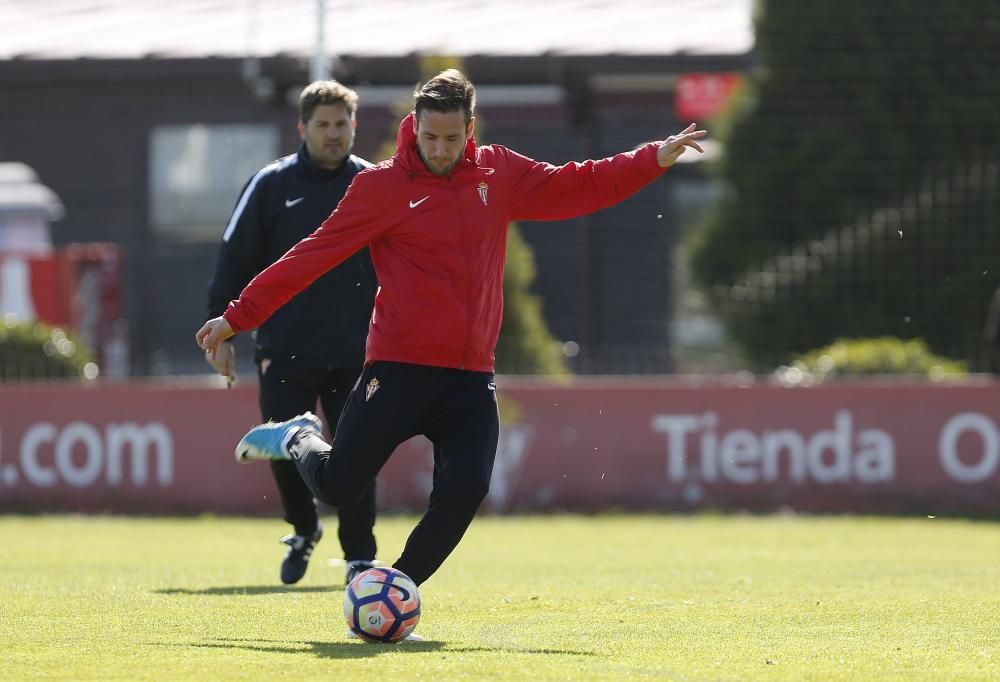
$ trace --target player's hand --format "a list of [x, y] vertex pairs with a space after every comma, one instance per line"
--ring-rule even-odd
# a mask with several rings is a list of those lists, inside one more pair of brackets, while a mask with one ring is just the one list
[[224, 341], [234, 335], [234, 332], [229, 324], [224, 318], [220, 316], [207, 321], [196, 333], [196, 341], [200, 348], [206, 351], [206, 358], [211, 362], [218, 360], [219, 345]]
[[211, 351], [206, 350], [205, 353], [206, 360], [218, 374], [227, 378], [230, 385], [235, 379], [235, 346], [229, 341], [224, 341], [219, 344], [214, 357], [212, 355]]
[[703, 153], [703, 148], [698, 144], [697, 140], [706, 136], [707, 130], [695, 130], [695, 124], [691, 123], [687, 128], [675, 135], [670, 136], [660, 144], [657, 154], [657, 161], [661, 167], [666, 168], [674, 164], [677, 160], [689, 147]]

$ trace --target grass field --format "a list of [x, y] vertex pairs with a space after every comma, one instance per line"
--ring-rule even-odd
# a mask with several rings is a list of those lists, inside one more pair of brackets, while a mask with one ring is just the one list
[[[633, 678], [663, 680], [1000, 680], [1000, 524], [934, 519], [607, 516], [485, 517], [476, 521], [455, 554], [423, 588], [423, 618], [417, 630], [427, 642], [377, 646], [347, 639], [341, 613], [343, 568], [327, 565], [338, 553], [334, 532], [319, 546], [308, 575], [298, 587], [286, 588], [276, 583], [284, 524], [264, 519], [155, 519], [0, 516], [0, 679], [132, 680], [313, 679], [481, 679], [572, 680]], [[377, 527], [384, 559], [393, 559], [415, 519], [388, 516]]]

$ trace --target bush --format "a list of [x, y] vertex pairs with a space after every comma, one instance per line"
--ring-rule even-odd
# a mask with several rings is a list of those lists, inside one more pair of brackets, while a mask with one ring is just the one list
[[965, 364], [932, 354], [922, 339], [903, 340], [892, 336], [867, 339], [839, 339], [830, 345], [797, 357], [792, 363], [777, 370], [778, 377], [785, 383], [817, 383], [840, 377], [866, 375], [899, 375], [922, 376], [938, 381], [949, 375], [963, 375], [967, 372]]
[[0, 324], [0, 382], [26, 380], [60, 378], [73, 378], [92, 379], [97, 377], [97, 367], [90, 352], [78, 338], [58, 327], [52, 327], [39, 323], [24, 323], [8, 315]]

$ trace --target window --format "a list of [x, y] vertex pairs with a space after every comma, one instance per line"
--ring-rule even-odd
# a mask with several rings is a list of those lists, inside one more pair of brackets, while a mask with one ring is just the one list
[[215, 242], [219, 240], [243, 186], [256, 171], [277, 157], [279, 138], [275, 125], [229, 124], [214, 125], [197, 124], [174, 126], [157, 126], [150, 135], [150, 218], [154, 233], [173, 241], [200, 242]]

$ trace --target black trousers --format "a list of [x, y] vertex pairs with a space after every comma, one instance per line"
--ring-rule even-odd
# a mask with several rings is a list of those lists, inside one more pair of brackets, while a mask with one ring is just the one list
[[323, 453], [313, 453], [295, 462], [300, 473], [318, 499], [334, 506], [354, 504], [371, 488], [376, 476], [398, 445], [415, 435], [424, 434], [434, 445], [433, 485], [427, 510], [410, 535], [400, 557], [393, 565], [420, 585], [436, 571], [459, 542], [487, 494], [498, 444], [499, 422], [493, 374], [391, 362], [378, 362], [366, 367], [340, 419], [331, 451]]
[[[260, 409], [263, 420], [284, 421], [307, 411], [315, 411], [319, 400], [326, 423], [335, 425], [358, 377], [358, 369], [321, 369], [300, 367], [287, 360], [277, 359], [258, 363]], [[376, 495], [374, 483], [362, 491], [354, 503], [338, 507], [338, 534], [345, 560], [373, 560], [377, 549], [373, 531], [376, 513]], [[273, 461], [271, 467], [281, 500], [285, 520], [293, 526], [297, 534], [308, 535], [315, 531], [319, 518], [313, 494], [303, 481], [294, 463], [287, 461]]]

